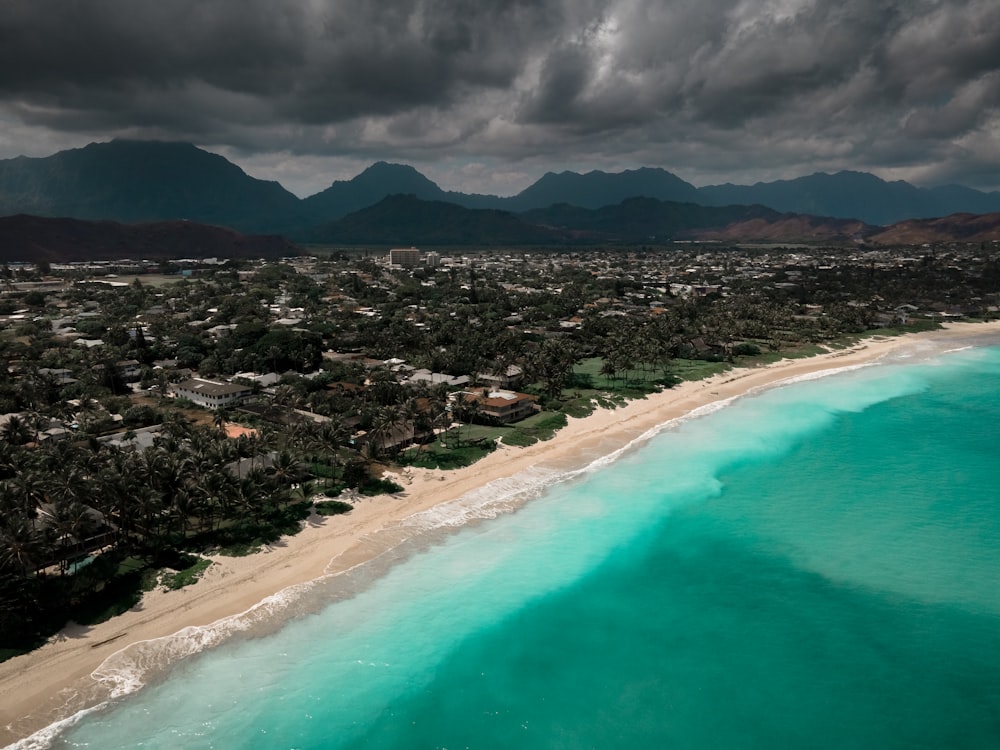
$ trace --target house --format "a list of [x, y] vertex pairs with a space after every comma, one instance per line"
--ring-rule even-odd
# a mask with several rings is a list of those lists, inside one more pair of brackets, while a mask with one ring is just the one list
[[171, 386], [170, 390], [176, 398], [185, 398], [200, 406], [211, 409], [216, 409], [241, 402], [252, 395], [252, 390], [251, 386], [228, 383], [218, 383], [196, 378], [192, 378]]
[[62, 386], [78, 382], [73, 375], [73, 371], [65, 368], [39, 368], [36, 373], [44, 379], [48, 379], [53, 384]]
[[509, 365], [503, 372], [497, 371], [481, 372], [477, 374], [477, 379], [481, 382], [492, 388], [501, 389], [507, 389], [518, 386], [523, 376], [523, 370], [516, 365]]
[[468, 376], [452, 376], [442, 373], [431, 372], [429, 369], [419, 369], [411, 372], [405, 383], [414, 385], [423, 384], [430, 386], [444, 384], [451, 387], [460, 387], [468, 385], [470, 381]]
[[475, 401], [479, 403], [482, 415], [501, 424], [506, 424], [518, 421], [534, 414], [537, 408], [537, 397], [527, 394], [505, 390], [484, 391], [478, 392], [464, 392], [459, 395], [467, 402]]
[[119, 374], [124, 382], [134, 382], [140, 379], [142, 367], [140, 362], [134, 359], [116, 361]]

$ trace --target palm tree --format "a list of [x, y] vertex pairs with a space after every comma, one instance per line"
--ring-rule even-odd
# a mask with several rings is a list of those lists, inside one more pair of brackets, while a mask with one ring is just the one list
[[44, 556], [44, 546], [42, 536], [26, 518], [18, 516], [13, 518], [7, 518], [0, 528], [0, 568], [13, 568], [25, 576], [34, 570], [37, 560]]
[[9, 485], [12, 493], [17, 499], [21, 514], [34, 526], [39, 506], [45, 499], [45, 488], [43, 482], [34, 473], [25, 471], [13, 479]]
[[92, 534], [96, 527], [96, 523], [90, 514], [90, 510], [80, 502], [73, 500], [59, 500], [52, 505], [49, 517], [50, 529], [57, 545], [56, 550], [58, 557], [60, 572], [65, 573], [69, 559], [73, 554], [80, 551], [83, 542]]
[[89, 476], [84, 474], [79, 465], [72, 464], [63, 465], [63, 470], [52, 475], [47, 483], [49, 497], [59, 503], [72, 503], [88, 495]]
[[271, 474], [274, 480], [279, 486], [286, 487], [294, 481], [299, 473], [299, 468], [298, 463], [292, 455], [287, 451], [280, 451], [275, 458], [271, 467]]
[[4, 479], [12, 477], [18, 473], [21, 462], [21, 455], [24, 450], [13, 445], [5, 441], [0, 441], [0, 479]]
[[213, 411], [213, 426], [222, 433], [226, 434], [226, 425], [228, 417], [228, 412], [223, 408], [219, 408]]
[[31, 441], [33, 436], [33, 432], [27, 421], [22, 417], [16, 414], [10, 416], [7, 421], [0, 430], [0, 437], [7, 443], [11, 445], [23, 445]]
[[238, 506], [255, 519], [255, 521], [259, 521], [262, 514], [262, 508], [266, 495], [261, 483], [262, 475], [258, 472], [252, 472], [238, 482], [236, 498]]
[[374, 411], [367, 447], [371, 457], [376, 458], [384, 451], [394, 456], [399, 453], [407, 439], [407, 433], [412, 424], [408, 419], [405, 408], [396, 406], [384, 406]]

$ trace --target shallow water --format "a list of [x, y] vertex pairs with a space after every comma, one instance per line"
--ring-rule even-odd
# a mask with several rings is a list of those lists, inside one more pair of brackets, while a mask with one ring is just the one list
[[[418, 550], [377, 578], [355, 570], [354, 580], [315, 587], [300, 614], [275, 632], [236, 639], [177, 664], [168, 677], [86, 718], [55, 741], [57, 746], [115, 748], [545, 748], [626, 747], [997, 748], [1000, 742], [1000, 457], [994, 427], [1000, 423], [1000, 349], [978, 348], [923, 362], [873, 367], [771, 390], [665, 432], [615, 462], [552, 487], [517, 511], [449, 533], [422, 537]], [[540, 473], [525, 488], [553, 479]], [[456, 518], [468, 519], [468, 509], [451, 508]], [[438, 513], [427, 526], [450, 523]], [[317, 599], [339, 598], [324, 608]]]

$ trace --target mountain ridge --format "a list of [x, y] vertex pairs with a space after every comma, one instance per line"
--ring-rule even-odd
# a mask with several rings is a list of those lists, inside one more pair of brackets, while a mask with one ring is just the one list
[[150, 259], [155, 260], [211, 257], [276, 258], [302, 254], [301, 248], [283, 237], [271, 235], [249, 235], [227, 228], [182, 221], [171, 221], [131, 224], [103, 220], [97, 221], [69, 218], [42, 217], [20, 214], [0, 218], [0, 262], [75, 261], [130, 259]]
[[[624, 243], [638, 245], [699, 241], [718, 242], [818, 243], [874, 246], [958, 241], [971, 242], [1000, 242], [1000, 213], [987, 215], [959, 214], [941, 218], [907, 221], [883, 228], [852, 220], [777, 212], [764, 206], [709, 207], [644, 198], [630, 198], [615, 206], [585, 209], [565, 204], [519, 214], [491, 209], [469, 209], [443, 201], [424, 201], [412, 195], [396, 195], [315, 229], [301, 240], [325, 244], [367, 246], [419, 245], [424, 246], [546, 246], [579, 247]], [[303, 250], [282, 236], [244, 235], [231, 229], [181, 221], [136, 224], [21, 215], [0, 218], [0, 262], [132, 259], [164, 259], [188, 257], [282, 257], [301, 254]]]
[[[616, 205], [591, 210], [563, 204], [517, 214], [493, 209], [469, 209], [442, 201], [425, 201], [413, 195], [392, 195], [373, 205], [297, 237], [300, 241], [327, 244], [416, 244], [424, 246], [455, 245], [583, 245], [616, 242], [639, 244], [736, 237], [734, 227], [744, 227], [738, 239], [795, 242], [825, 241], [852, 242], [881, 229], [858, 221], [784, 214], [762, 206], [738, 206], [714, 207], [644, 198], [629, 198]], [[784, 231], [773, 228], [784, 224]]]
[[616, 205], [629, 198], [644, 197], [703, 206], [760, 205], [779, 212], [858, 220], [873, 225], [889, 225], [906, 219], [937, 218], [956, 213], [984, 214], [1000, 211], [1000, 192], [987, 193], [955, 184], [923, 189], [902, 181], [886, 181], [870, 173], [846, 170], [741, 186], [728, 183], [698, 188], [661, 167], [646, 167], [618, 172], [548, 172], [515, 196], [499, 196], [446, 191], [410, 165], [377, 161], [350, 180], [336, 180], [326, 189], [301, 200], [276, 182], [256, 179], [222, 156], [183, 142], [115, 140], [42, 157], [17, 157], [0, 161], [0, 215], [28, 214], [126, 222], [188, 219], [195, 222], [232, 227], [243, 232], [302, 235], [375, 204], [393, 194], [411, 194], [422, 200], [446, 202], [469, 209], [488, 209], [518, 213], [567, 204], [590, 209]]

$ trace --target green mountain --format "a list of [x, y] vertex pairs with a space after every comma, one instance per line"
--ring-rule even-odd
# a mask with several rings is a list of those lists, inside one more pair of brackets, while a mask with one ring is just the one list
[[339, 219], [296, 234], [295, 238], [300, 241], [326, 244], [403, 245], [441, 246], [448, 245], [496, 245], [553, 244], [562, 240], [557, 234], [543, 228], [532, 226], [510, 213], [492, 209], [469, 209], [444, 201], [424, 201], [412, 195], [390, 195], [378, 203]]
[[29, 214], [42, 216], [132, 222], [184, 219], [201, 223], [223, 225], [247, 231], [273, 230], [298, 223], [299, 199], [276, 183], [254, 179], [223, 157], [184, 143], [115, 140], [40, 158], [21, 157], [0, 161], [0, 215]]
[[34, 262], [42, 260], [62, 262], [122, 259], [168, 259], [213, 257], [228, 258], [278, 258], [301, 254], [301, 249], [281, 236], [245, 235], [228, 228], [181, 221], [159, 222], [144, 224], [123, 224], [115, 222], [17, 215], [9, 217], [0, 217], [0, 262]]
[[724, 226], [733, 223], [753, 219], [778, 220], [780, 213], [762, 206], [705, 207], [692, 203], [682, 203], [635, 196], [616, 204], [588, 210], [565, 204], [525, 212], [520, 215], [525, 221], [561, 231], [570, 231], [579, 236], [589, 233], [596, 238], [614, 238], [631, 242], [645, 242], [678, 238], [693, 230]]
[[594, 209], [617, 204], [629, 198], [638, 197], [652, 198], [662, 201], [697, 203], [698, 191], [694, 186], [665, 170], [657, 168], [641, 168], [617, 173], [594, 171], [583, 174], [566, 171], [559, 173], [548, 173], [513, 198], [503, 200], [503, 206], [510, 210], [523, 211], [542, 208], [562, 203], [584, 208]]
[[560, 233], [569, 233], [578, 241], [614, 241], [637, 243], [715, 239], [734, 241], [762, 240], [773, 241], [843, 241], [864, 236], [875, 228], [856, 221], [782, 213], [760, 205], [745, 206], [739, 205], [714, 207], [645, 198], [630, 198], [616, 205], [589, 210], [563, 204], [520, 214], [522, 219]]
[[904, 181], [888, 182], [868, 173], [848, 171], [833, 174], [819, 173], [794, 179], [744, 186], [728, 184], [698, 188], [698, 202], [708, 205], [761, 204], [779, 211], [846, 218], [856, 218], [871, 224], [886, 225], [912, 218], [932, 218], [959, 212], [982, 213], [1000, 211], [1000, 192], [986, 193], [954, 185], [928, 189], [916, 187]]
[[307, 216], [315, 223], [329, 222], [378, 203], [389, 195], [400, 194], [410, 194], [424, 200], [446, 200], [446, 193], [434, 183], [411, 166], [381, 162], [376, 162], [351, 180], [334, 182], [330, 187], [303, 200], [302, 207]]
[[639, 244], [698, 239], [793, 241], [843, 241], [861, 237], [875, 229], [860, 222], [783, 214], [761, 206], [710, 207], [644, 198], [631, 198], [614, 206], [586, 209], [563, 204], [517, 214], [489, 209], [468, 209], [442, 201], [423, 201], [411, 195], [396, 195], [338, 220], [313, 229], [297, 237], [300, 241], [336, 245], [408, 245], [431, 246], [458, 245], [577, 245], [615, 243]]

